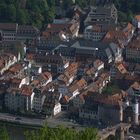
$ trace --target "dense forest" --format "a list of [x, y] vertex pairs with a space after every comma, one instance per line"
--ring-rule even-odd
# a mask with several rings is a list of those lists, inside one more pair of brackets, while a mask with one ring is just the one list
[[[37, 26], [37, 27], [41, 27], [49, 22], [53, 22], [52, 21], [56, 14], [55, 7], [56, 6], [60, 5], [60, 0], [0, 0], [0, 22], [17, 22], [20, 24], [31, 24]], [[119, 20], [122, 21], [127, 21], [132, 19], [133, 15], [140, 13], [140, 0], [114, 0], [114, 2], [118, 10], [119, 16], [120, 17]], [[75, 0], [75, 3], [79, 5], [80, 7], [85, 8], [83, 7], [89, 6], [90, 3], [95, 4], [95, 1], [97, 0]], [[63, 0], [63, 4], [62, 2], [61, 5], [62, 9], [67, 9], [72, 6], [73, 2], [73, 0]], [[104, 0], [100, 0], [102, 1]]]

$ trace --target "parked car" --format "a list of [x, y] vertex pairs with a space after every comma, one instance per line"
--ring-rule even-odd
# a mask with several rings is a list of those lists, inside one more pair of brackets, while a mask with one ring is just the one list
[[129, 136], [128, 140], [134, 140], [136, 139], [132, 136]]
[[21, 118], [17, 117], [16, 116], [15, 120], [21, 120]]

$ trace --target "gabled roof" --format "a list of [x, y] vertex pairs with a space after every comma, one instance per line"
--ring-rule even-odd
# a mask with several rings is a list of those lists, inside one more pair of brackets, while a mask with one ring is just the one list
[[40, 55], [36, 55], [35, 57], [35, 61], [38, 63], [42, 63], [55, 64], [66, 64], [68, 61], [62, 56], [58, 54], [48, 54], [44, 56]]
[[127, 96], [127, 93], [123, 91], [119, 91], [121, 92], [115, 92], [114, 94], [110, 95], [106, 95], [97, 93], [93, 94], [88, 94], [89, 98], [90, 98], [94, 101], [92, 102], [98, 102], [98, 104], [100, 104], [111, 105], [112, 107], [115, 106], [119, 106], [122, 99], [122, 98]]
[[10, 60], [10, 61], [14, 59], [12, 58], [16, 57], [12, 54], [10, 53], [0, 53], [0, 68], [4, 66], [5, 66], [6, 63]]
[[108, 31], [109, 25], [91, 25], [89, 26], [88, 26], [84, 29], [91, 32], [95, 32], [102, 33], [100, 32], [104, 33], [102, 32], [106, 33], [107, 29]]
[[136, 15], [135, 18], [137, 21], [140, 21], [140, 15]]
[[46, 71], [47, 72], [44, 72], [40, 74], [36, 77], [34, 79], [31, 84], [33, 87], [37, 86], [41, 86], [41, 83], [43, 83], [43, 84], [47, 82], [52, 76], [51, 73], [50, 73]]
[[72, 93], [77, 90], [79, 91], [83, 89], [87, 86], [87, 81], [86, 83], [85, 79], [81, 78], [83, 79], [79, 79], [81, 80], [75, 82], [71, 85], [68, 87], [70, 88], [68, 88], [70, 93]]
[[30, 85], [33, 87], [35, 87], [39, 86], [40, 82], [39, 80], [33, 80]]
[[33, 32], [36, 33], [40, 31], [35, 27], [30, 25], [29, 25], [19, 25], [18, 28], [19, 33], [21, 31]]
[[67, 67], [64, 73], [67, 75], [67, 73], [70, 75], [76, 73], [78, 69], [79, 65], [78, 62], [74, 62], [70, 64], [69, 67]]
[[10, 81], [11, 84], [15, 84], [19, 85], [20, 84], [22, 80], [18, 78], [14, 78], [10, 80]]
[[27, 85], [23, 85], [21, 88], [22, 92], [20, 93], [25, 96], [31, 96], [33, 92], [32, 93], [32, 88], [31, 87]]
[[[59, 22], [61, 23], [54, 23], [48, 24], [47, 28], [46, 29], [43, 33], [44, 37], [45, 36], [48, 34], [52, 33], [57, 33], [58, 34], [62, 31], [67, 34], [71, 34], [75, 33], [75, 29], [79, 26], [79, 23], [77, 21], [73, 20], [69, 21], [69, 20], [63, 23]], [[57, 34], [53, 34], [55, 35]]]
[[[103, 64], [105, 63], [99, 59], [96, 59], [94, 62], [94, 67], [96, 68], [97, 68]], [[95, 66], [96, 66], [97, 67], [95, 67]]]
[[10, 94], [18, 94], [22, 96], [31, 96], [32, 94], [32, 88], [28, 85], [22, 85], [22, 87], [20, 88], [8, 88], [7, 92]]
[[89, 75], [94, 75], [96, 71], [97, 70], [93, 67], [88, 69], [87, 68], [86, 74]]
[[135, 82], [131, 85], [131, 89], [132, 88], [136, 90], [140, 90], [140, 83], [136, 82]]
[[103, 42], [118, 42], [119, 40], [122, 41], [126, 41], [127, 40], [127, 36], [126, 36], [125, 32], [124, 32], [120, 30], [112, 30], [108, 31], [103, 40]]
[[55, 84], [52, 82], [49, 83], [45, 86], [42, 87], [41, 90], [43, 94], [44, 94], [50, 90], [50, 89], [54, 89], [55, 88]]
[[10, 67], [8, 71], [15, 74], [16, 73], [23, 69], [23, 65], [20, 63], [16, 63], [16, 64]]
[[84, 89], [86, 87], [87, 83], [85, 80], [85, 79], [82, 78], [82, 79], [77, 82], [77, 87], [78, 85], [79, 90]]
[[119, 64], [117, 67], [120, 73], [123, 74], [127, 73], [127, 71], [123, 64]]
[[0, 30], [5, 30], [16, 31], [17, 29], [18, 24], [16, 23], [0, 23]]
[[123, 30], [126, 35], [127, 37], [128, 35], [128, 34], [132, 32], [132, 30], [136, 29], [135, 28], [129, 21], [126, 28], [123, 29], [125, 30]]
[[138, 36], [136, 37], [138, 38], [136, 38], [129, 43], [127, 47], [128, 48], [136, 49], [140, 49], [140, 35]]
[[40, 76], [46, 80], [48, 80], [52, 77], [51, 73], [46, 71], [46, 72], [41, 73]]

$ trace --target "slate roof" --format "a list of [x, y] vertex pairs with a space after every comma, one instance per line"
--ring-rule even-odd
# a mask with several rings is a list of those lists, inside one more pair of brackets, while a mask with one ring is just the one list
[[92, 52], [93, 50], [96, 54], [96, 51], [100, 53], [101, 53], [102, 51], [106, 53], [101, 55], [106, 55], [107, 58], [111, 58], [111, 57], [115, 56], [117, 50], [115, 49], [118, 47], [117, 44], [113, 43], [109, 43], [97, 42], [89, 40], [80, 40], [78, 41], [71, 46], [71, 47], [76, 48], [76, 52], [79, 52], [80, 49], [80, 52], [86, 53], [87, 50], [89, 54], [90, 53], [94, 53]]

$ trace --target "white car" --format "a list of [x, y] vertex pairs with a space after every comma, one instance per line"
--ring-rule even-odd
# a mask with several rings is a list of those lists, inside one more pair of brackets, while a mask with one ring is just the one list
[[129, 136], [129, 139], [127, 140], [134, 140], [136, 139], [132, 136]]

